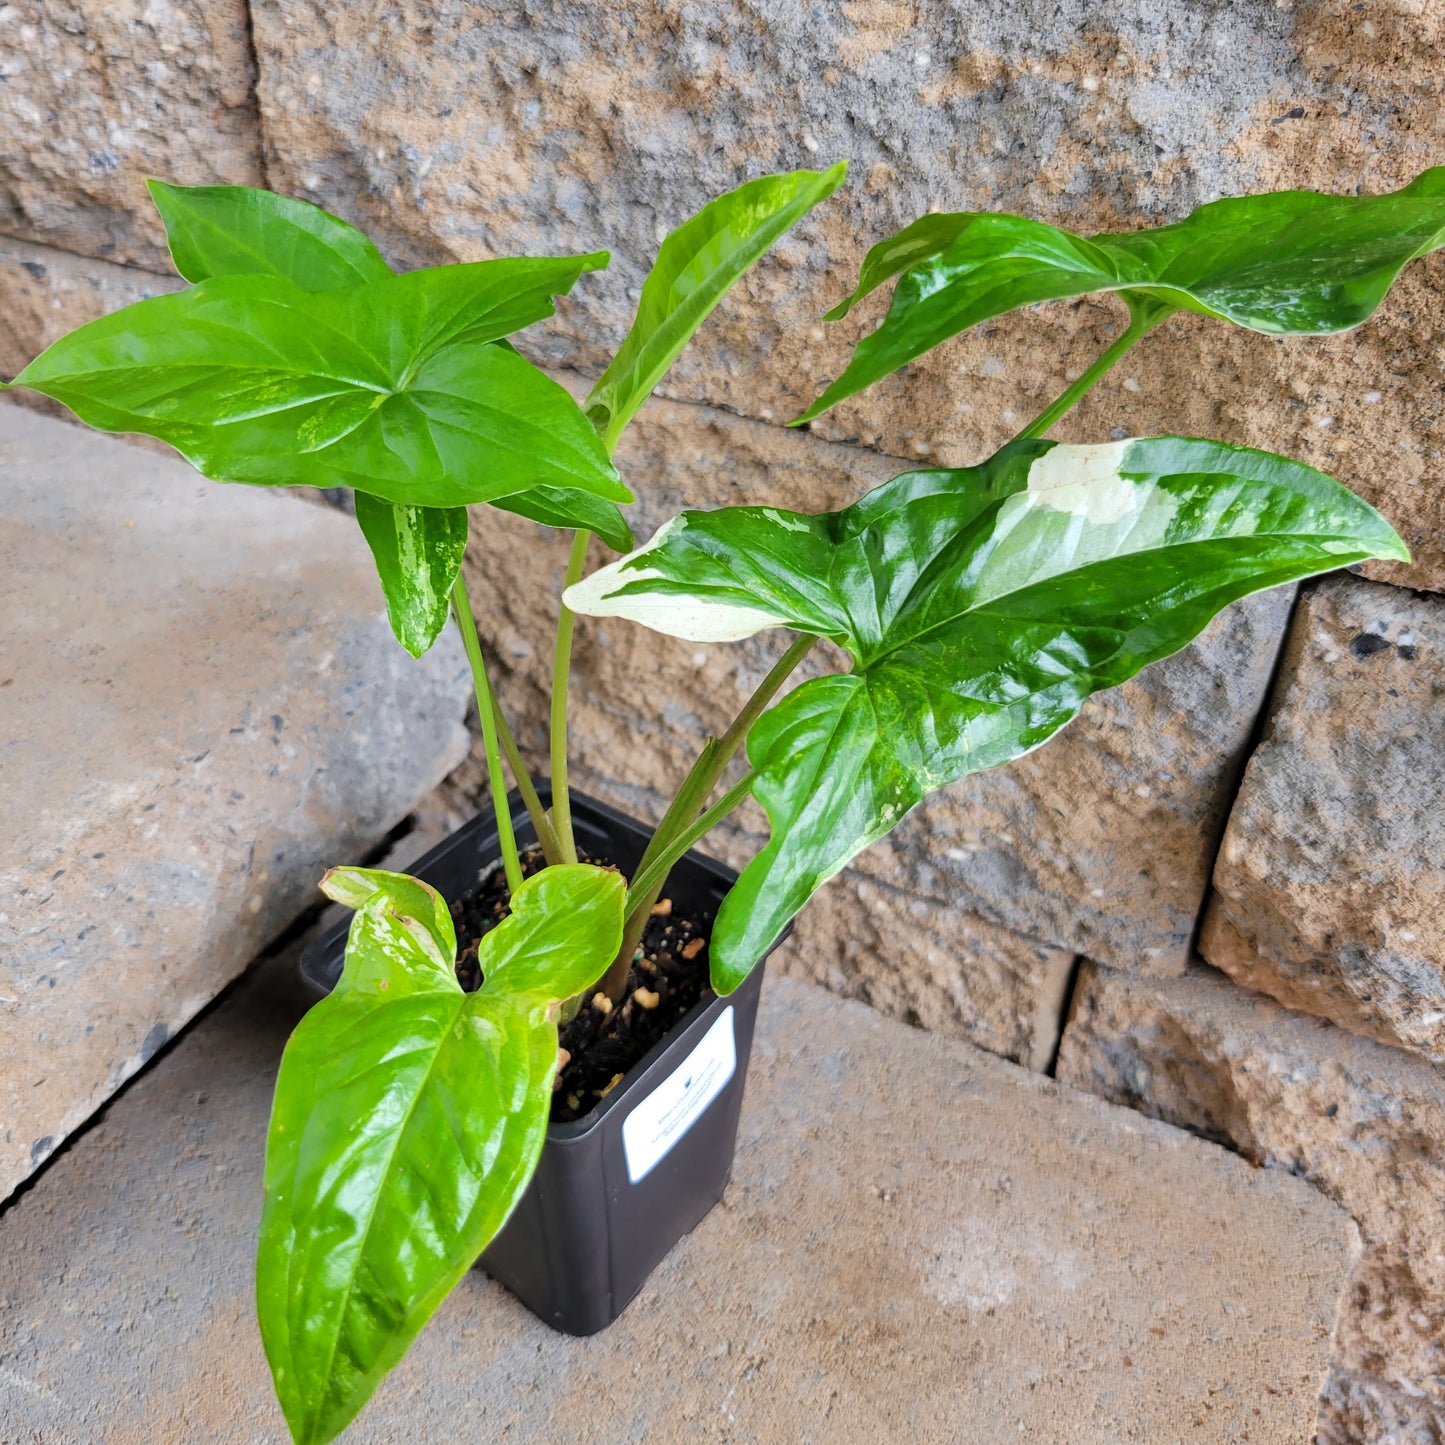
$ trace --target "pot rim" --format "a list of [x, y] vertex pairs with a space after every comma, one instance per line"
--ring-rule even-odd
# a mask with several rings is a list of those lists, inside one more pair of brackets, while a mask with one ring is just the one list
[[[577, 1120], [548, 1123], [547, 1141], [562, 1145], [574, 1144], [600, 1128], [611, 1111], [656, 1081], [654, 1077], [674, 1050], [687, 1048], [744, 989], [759, 987], [768, 956], [791, 934], [790, 921], [745, 980], [730, 995], [718, 995], [709, 984], [707, 993], [625, 1073], [623, 1081]], [[459, 841], [494, 824], [495, 809], [485, 804], [476, 813], [408, 866], [408, 872], [420, 876], [428, 861], [441, 850], [461, 846]], [[593, 820], [607, 826], [651, 833], [647, 825], [574, 788], [571, 793], [574, 814], [593, 814]], [[302, 953], [303, 978], [315, 990], [320, 984], [304, 969], [307, 958], [328, 952], [339, 943], [343, 949], [351, 920], [341, 918]], [[681, 859], [703, 869], [723, 892], [732, 886], [739, 876], [734, 869], [694, 847]], [[520, 791], [513, 789], [507, 799], [515, 825], [530, 822]], [[540, 777], [534, 782], [539, 799], [548, 806], [552, 797], [550, 780]], [[478, 871], [484, 875], [501, 857], [483, 860]]]

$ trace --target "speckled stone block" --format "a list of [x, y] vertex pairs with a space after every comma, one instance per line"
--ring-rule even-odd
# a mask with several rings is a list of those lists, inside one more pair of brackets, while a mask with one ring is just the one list
[[0, 407], [0, 777], [0, 1198], [11, 1191], [313, 900], [325, 867], [358, 859], [465, 755], [468, 674], [459, 639], [451, 633], [416, 662], [392, 640], [367, 547], [351, 519], [292, 497], [208, 482], [185, 465], [10, 405]]
[[[1175, 220], [1219, 196], [1303, 186], [1346, 192], [1392, 190], [1441, 159], [1445, 98], [1438, 81], [1445, 15], [1434, 0], [1242, 0], [1159, 5], [1155, 0], [855, 0], [817, 7], [786, 0], [645, 0], [612, 8], [578, 0], [480, 7], [465, 0], [404, 0], [378, 9], [306, 0], [259, 0], [252, 6], [270, 181], [370, 228], [388, 253], [408, 263], [609, 248], [610, 271], [585, 278], [554, 322], [529, 332], [522, 345], [550, 364], [599, 373], [621, 338], [659, 239], [714, 195], [762, 172], [851, 160], [849, 184], [798, 227], [727, 300], [663, 382], [665, 394], [781, 421], [802, 411], [884, 310], [882, 293], [833, 326], [819, 318], [852, 289], [865, 249], [931, 209], [1017, 211], [1086, 233]], [[1209, 435], [1298, 455], [1358, 488], [1390, 516], [1416, 552], [1416, 565], [1381, 564], [1385, 578], [1445, 590], [1445, 473], [1432, 462], [1441, 445], [1442, 258], [1416, 265], [1373, 321], [1355, 333], [1309, 340], [1266, 339], [1194, 315], [1175, 318], [1146, 339], [1055, 434], [1066, 440], [1104, 441], [1111, 433]], [[998, 447], [1095, 358], [1123, 326], [1123, 306], [1101, 298], [1038, 309], [977, 328], [815, 423], [826, 436], [859, 439], [899, 456], [968, 463]]]
[[1039, 1072], [1051, 1065], [1063, 1025], [1063, 1014], [1075, 965], [1075, 955], [992, 923], [965, 907], [951, 907], [850, 871], [820, 890], [795, 922], [795, 945], [779, 955], [775, 968], [824, 986], [839, 995], [864, 1001], [891, 1018], [968, 1042]]
[[1224, 835], [1200, 942], [1202, 955], [1245, 985], [1379, 1041], [1411, 1049], [1445, 1066], [1445, 689], [1445, 599], [1341, 576], [1307, 588], [1294, 621], [1266, 731], [1249, 762]]
[[7, 0], [0, 13], [0, 232], [102, 258], [165, 270], [169, 265], [163, 230], [144, 185], [148, 176], [183, 184], [262, 184], [260, 129], [245, 0]]
[[[553, 1333], [477, 1270], [465, 1278], [344, 1438], [351, 1445], [489, 1437], [515, 1442], [742, 1441], [866, 1445], [891, 1437], [928, 1441], [1047, 1441], [1059, 1445], [1190, 1440], [1298, 1445], [1310, 1435], [1338, 1295], [1355, 1250], [1354, 1230], [1337, 1208], [1296, 1178], [1259, 1169], [1203, 1141], [790, 979], [766, 981], [732, 1181], [721, 1205], [680, 1243], [613, 1327], [585, 1341]], [[25, 1439], [284, 1442], [254, 1319], [252, 1269], [264, 1132], [276, 1060], [296, 1013], [294, 959], [283, 957], [258, 972], [128, 1092], [0, 1221], [0, 1297], [6, 1301], [0, 1416]]]
[[1408, 1381], [1392, 1384], [1377, 1377], [1332, 1366], [1322, 1396], [1317, 1445], [1438, 1445], [1445, 1440], [1445, 1403], [1427, 1397]]

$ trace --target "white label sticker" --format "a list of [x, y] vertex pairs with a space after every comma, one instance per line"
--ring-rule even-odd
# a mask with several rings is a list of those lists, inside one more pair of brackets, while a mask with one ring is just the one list
[[621, 1126], [629, 1179], [634, 1185], [646, 1176], [666, 1155], [734, 1075], [736, 1060], [733, 1007], [726, 1007], [682, 1065], [633, 1110]]

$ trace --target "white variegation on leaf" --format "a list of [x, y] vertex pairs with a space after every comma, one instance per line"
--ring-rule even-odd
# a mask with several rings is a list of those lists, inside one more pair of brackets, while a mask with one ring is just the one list
[[398, 505], [358, 491], [355, 496], [356, 517], [374, 557], [394, 635], [413, 656], [419, 656], [431, 646], [447, 621], [451, 588], [460, 571], [468, 535], [468, 515], [465, 507], [443, 508]]
[[1405, 558], [1404, 545], [1375, 510], [1314, 468], [1269, 453], [1168, 436], [1076, 447], [1035, 440], [1014, 443], [976, 469], [903, 473], [840, 512], [811, 515], [745, 507], [683, 514], [662, 528], [649, 544], [571, 589], [567, 602], [579, 613], [627, 618], [689, 640], [742, 638], [774, 624], [832, 639], [852, 657], [852, 672], [805, 682], [760, 718], [747, 741], [755, 794], [770, 815], [772, 840], [746, 870], [718, 914], [710, 952], [716, 987], [734, 988], [810, 894], [938, 786], [1032, 750], [1075, 716], [1091, 692], [1117, 684], [1189, 642], [1223, 606], [1253, 591], [1370, 558]]
[[1114, 522], [1135, 509], [1139, 500], [1134, 483], [1123, 474], [1124, 461], [1133, 442], [1127, 440], [1101, 445], [1059, 445], [1037, 458], [1030, 464], [1025, 500], [1029, 506], [1078, 515], [1087, 523], [1101, 525]]
[[599, 618], [616, 617], [642, 624], [658, 632], [688, 641], [709, 643], [741, 641], [769, 628], [788, 625], [788, 616], [735, 602], [719, 601], [703, 595], [687, 598], [620, 591], [622, 584], [666, 580], [663, 573], [648, 568], [644, 561], [672, 533], [687, 526], [685, 514], [665, 523], [648, 543], [564, 591], [563, 602], [576, 613]]

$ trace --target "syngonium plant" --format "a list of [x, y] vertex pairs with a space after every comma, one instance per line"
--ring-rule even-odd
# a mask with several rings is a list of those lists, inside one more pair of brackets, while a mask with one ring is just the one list
[[[580, 406], [509, 342], [608, 256], [502, 259], [395, 274], [364, 234], [313, 206], [254, 189], [151, 185], [186, 291], [138, 303], [65, 336], [15, 378], [105, 430], [155, 435], [219, 481], [351, 488], [397, 639], [419, 656], [455, 613], [472, 667], [511, 912], [479, 945], [480, 989], [462, 992], [449, 906], [425, 882], [372, 869], [333, 868], [322, 888], [354, 912], [340, 985], [302, 1019], [283, 1056], [267, 1147], [257, 1287], [262, 1337], [293, 1438], [307, 1445], [338, 1435], [505, 1220], [534, 1170], [548, 1122], [560, 1013], [598, 988], [619, 999], [642, 927], [675, 861], [746, 796], [763, 804], [772, 835], [718, 911], [708, 953], [716, 991], [734, 990], [814, 891], [936, 788], [1035, 749], [1074, 717], [1087, 698], [1186, 645], [1225, 605], [1254, 591], [1362, 561], [1409, 557], [1386, 520], [1336, 481], [1292, 459], [1214, 441], [1165, 436], [1061, 446], [1043, 435], [1150, 327], [1183, 309], [1276, 336], [1334, 333], [1366, 320], [1405, 263], [1445, 243], [1445, 167], [1388, 196], [1350, 197], [1299, 191], [1215, 201], [1174, 225], [1087, 238], [1018, 216], [930, 213], [867, 253], [857, 288], [832, 318], [896, 277], [888, 314], [800, 421], [804, 422], [970, 327], [1030, 303], [1111, 291], [1127, 305], [1129, 325], [1086, 372], [1000, 451], [973, 467], [907, 471], [837, 511], [812, 515], [753, 505], [681, 512], [642, 547], [582, 579], [590, 537], [621, 551], [634, 540], [618, 505], [631, 500], [610, 459], [626, 426], [722, 295], [775, 241], [842, 183], [843, 165], [757, 179], [713, 201], [664, 240], [622, 347]], [[729, 729], [705, 743], [631, 879], [577, 859], [568, 800], [565, 706], [575, 614], [627, 618], [672, 636], [723, 643], [782, 628], [795, 637]], [[486, 546], [483, 502], [574, 534], [557, 632], [551, 723], [552, 808], [544, 808], [494, 696], [460, 570], [470, 525]], [[505, 796], [504, 758], [525, 801], [547, 865], [525, 881]], [[821, 638], [841, 648], [849, 666], [777, 694]], [[745, 748], [747, 768], [715, 799], [732, 761]]]

